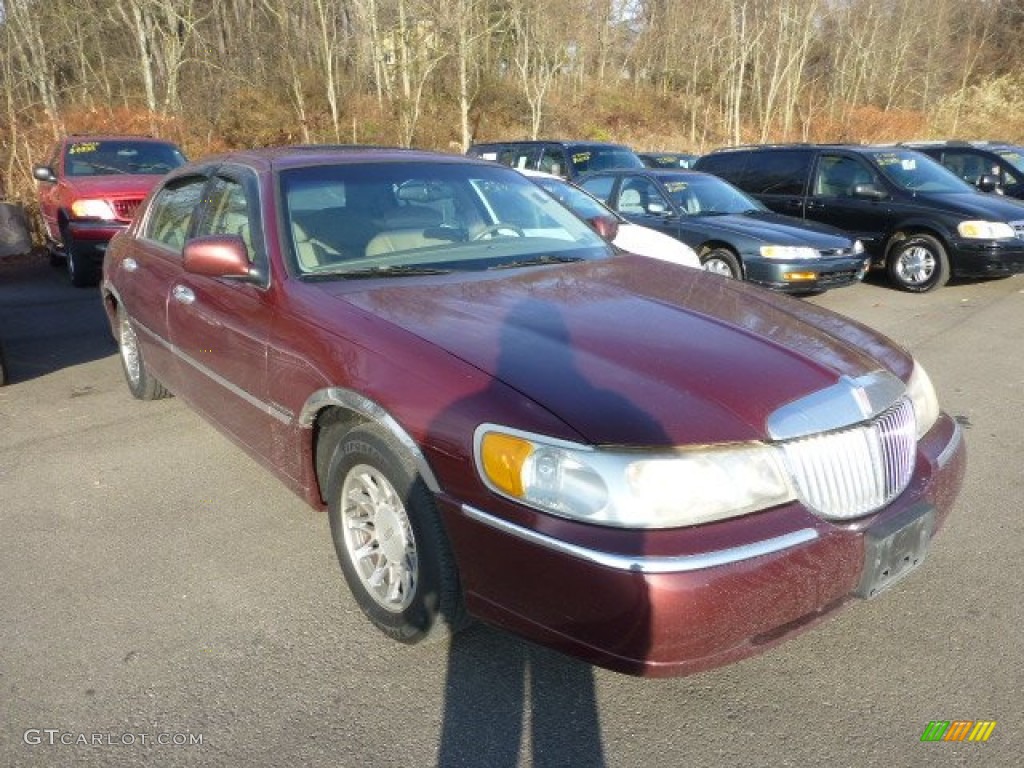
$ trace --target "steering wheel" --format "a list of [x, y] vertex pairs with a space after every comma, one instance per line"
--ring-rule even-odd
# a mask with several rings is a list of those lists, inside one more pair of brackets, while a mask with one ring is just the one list
[[492, 238], [504, 234], [510, 234], [517, 237], [525, 237], [525, 232], [517, 226], [511, 224], [499, 222], [486, 227], [472, 238], [473, 241]]

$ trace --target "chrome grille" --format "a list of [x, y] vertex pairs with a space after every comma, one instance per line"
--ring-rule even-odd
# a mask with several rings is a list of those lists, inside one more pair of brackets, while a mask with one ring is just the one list
[[850, 519], [865, 515], [882, 507], [902, 492], [909, 483], [914, 467], [916, 448], [916, 424], [912, 404], [904, 398], [869, 422], [832, 432], [796, 439], [781, 444], [800, 499], [813, 512], [827, 519]]

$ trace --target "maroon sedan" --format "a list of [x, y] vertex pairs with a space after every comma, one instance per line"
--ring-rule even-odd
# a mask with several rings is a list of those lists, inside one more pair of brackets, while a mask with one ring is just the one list
[[315, 507], [327, 509], [342, 572], [366, 616], [387, 635], [407, 643], [455, 630], [472, 616], [616, 671], [655, 676], [687, 674], [758, 652], [858, 597], [871, 598], [921, 563], [961, 486], [966, 457], [959, 427], [939, 407], [929, 378], [907, 352], [863, 326], [805, 303], [707, 273], [617, 252], [567, 209], [513, 169], [465, 157], [398, 150], [308, 147], [245, 152], [191, 163], [162, 180], [127, 231], [115, 237], [104, 264], [103, 295], [131, 393], [144, 400], [173, 392], [214, 423]]

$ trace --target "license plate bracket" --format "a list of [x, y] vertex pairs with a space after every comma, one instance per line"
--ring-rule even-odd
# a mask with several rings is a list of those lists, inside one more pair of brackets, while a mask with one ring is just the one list
[[872, 598], [902, 579], [924, 562], [935, 525], [935, 510], [930, 504], [920, 503], [905, 510], [899, 514], [867, 529], [865, 535], [864, 565], [861, 580], [853, 594], [866, 599]]

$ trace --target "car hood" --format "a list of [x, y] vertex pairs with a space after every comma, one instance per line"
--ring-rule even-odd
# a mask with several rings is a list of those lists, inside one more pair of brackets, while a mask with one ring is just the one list
[[701, 268], [700, 261], [693, 249], [682, 241], [653, 229], [622, 220], [619, 225], [618, 232], [613, 242], [618, 247], [631, 253], [667, 261], [694, 268]]
[[1014, 221], [1024, 221], [1024, 203], [1018, 200], [980, 192], [964, 192], [939, 194], [916, 193], [913, 198], [919, 202], [927, 202], [929, 206], [941, 209], [957, 215], [979, 220], [1009, 222]]
[[738, 234], [766, 244], [781, 245], [807, 246], [819, 249], [835, 249], [850, 248], [852, 239], [837, 228], [815, 222], [802, 220], [775, 213], [757, 211], [759, 212], [701, 216], [696, 218], [703, 224], [727, 232]]
[[835, 384], [841, 376], [857, 377], [887, 367], [905, 380], [911, 363], [902, 351], [872, 331], [820, 308], [700, 271], [630, 255], [604, 261], [427, 279], [397, 278], [371, 287], [363, 282], [320, 284], [326, 291], [445, 350], [508, 385], [548, 410], [590, 443], [608, 445], [681, 445], [767, 438], [765, 420], [776, 408]]
[[145, 174], [114, 174], [110, 175], [81, 177], [65, 177], [67, 185], [77, 197], [85, 198], [124, 197], [144, 197], [149, 191], [162, 177], [161, 175]]

